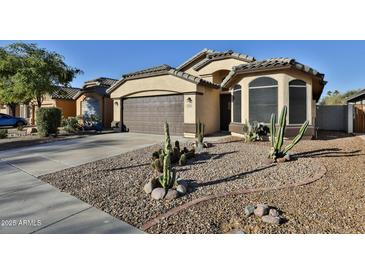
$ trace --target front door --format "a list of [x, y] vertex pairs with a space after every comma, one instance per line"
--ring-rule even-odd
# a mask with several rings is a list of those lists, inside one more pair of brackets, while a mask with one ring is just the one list
[[220, 127], [221, 131], [228, 131], [228, 128], [231, 121], [231, 94], [221, 94], [220, 97]]

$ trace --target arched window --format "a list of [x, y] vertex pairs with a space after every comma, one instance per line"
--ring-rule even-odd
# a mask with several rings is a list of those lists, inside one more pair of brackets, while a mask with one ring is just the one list
[[307, 97], [306, 92], [307, 94], [306, 84], [304, 81], [300, 80], [293, 80], [289, 82], [289, 123], [292, 124], [299, 124], [305, 122], [307, 117]]
[[242, 102], [241, 86], [239, 85], [235, 85], [233, 91], [233, 99], [232, 97], [233, 103], [233, 122], [241, 123], [241, 100]]
[[278, 103], [278, 83], [275, 79], [268, 77], [260, 77], [250, 82], [249, 87], [249, 118], [250, 122], [254, 121], [268, 123], [270, 120], [271, 114], [273, 113], [277, 115]]

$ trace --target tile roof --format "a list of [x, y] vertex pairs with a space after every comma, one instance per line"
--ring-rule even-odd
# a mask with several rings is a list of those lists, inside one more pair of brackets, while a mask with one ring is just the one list
[[187, 60], [176, 68], [178, 70], [180, 70], [187, 66], [197, 59], [207, 54], [212, 53], [218, 52], [210, 49], [209, 49], [205, 48]]
[[73, 98], [80, 90], [79, 88], [69, 87], [60, 87], [59, 90], [55, 91], [51, 96], [52, 99], [59, 99], [72, 100]]
[[248, 55], [235, 52], [231, 50], [227, 50], [229, 51], [221, 52], [216, 52], [208, 53], [206, 57], [200, 62], [193, 67], [194, 70], [198, 70], [211, 62], [215, 60], [220, 60], [228, 58], [233, 58], [247, 62], [254, 62], [255, 60], [255, 58]]
[[92, 80], [89, 80], [84, 82], [84, 87], [93, 86], [103, 86], [110, 87], [116, 83], [119, 80], [110, 78], [104, 77], [100, 77]]
[[169, 74], [195, 83], [204, 85], [209, 86], [215, 88], [219, 88], [220, 86], [216, 84], [198, 77], [176, 69], [168, 65], [164, 64], [162, 65], [156, 66], [126, 74], [124, 74], [122, 78], [115, 84], [107, 90], [107, 93], [110, 93], [125, 82], [125, 81], [133, 79], [137, 79], [149, 77]]
[[231, 71], [223, 81], [222, 83], [222, 87], [226, 87], [229, 82], [235, 75], [243, 73], [258, 72], [268, 70], [272, 70], [286, 68], [293, 68], [310, 74], [316, 77], [320, 78], [323, 84], [325, 84], [324, 78], [324, 74], [320, 73], [314, 69], [298, 62], [292, 58], [272, 58], [264, 60], [257, 61], [244, 64], [233, 67]]

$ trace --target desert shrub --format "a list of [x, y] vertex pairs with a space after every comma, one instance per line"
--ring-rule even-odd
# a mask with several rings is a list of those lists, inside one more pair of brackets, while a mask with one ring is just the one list
[[52, 107], [48, 108], [41, 108], [37, 110], [36, 119], [37, 128], [38, 132], [39, 135], [42, 136], [46, 137], [50, 135], [57, 135], [58, 133], [58, 127], [60, 127], [61, 123], [62, 113], [61, 109], [55, 107]]
[[78, 132], [81, 128], [81, 126], [78, 119], [75, 117], [69, 117], [63, 120], [63, 126], [65, 131], [69, 133], [73, 133]]
[[8, 130], [6, 129], [0, 129], [0, 139], [4, 139], [7, 138], [8, 134]]
[[259, 141], [263, 140], [263, 136], [267, 136], [269, 129], [267, 126], [261, 123], [259, 123], [256, 121], [250, 123], [246, 120], [244, 124], [243, 125], [243, 138], [245, 142], [252, 142]]

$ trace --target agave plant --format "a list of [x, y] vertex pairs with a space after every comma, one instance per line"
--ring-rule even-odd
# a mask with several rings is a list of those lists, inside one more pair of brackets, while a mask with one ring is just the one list
[[301, 140], [305, 133], [308, 127], [309, 123], [308, 121], [304, 122], [299, 131], [297, 135], [292, 141], [292, 142], [283, 149], [282, 148], [284, 141], [284, 137], [286, 125], [287, 110], [287, 106], [284, 106], [281, 112], [279, 120], [279, 126], [276, 130], [276, 115], [274, 114], [271, 115], [270, 127], [271, 145], [271, 149], [269, 155], [269, 157], [275, 160], [283, 157]]

